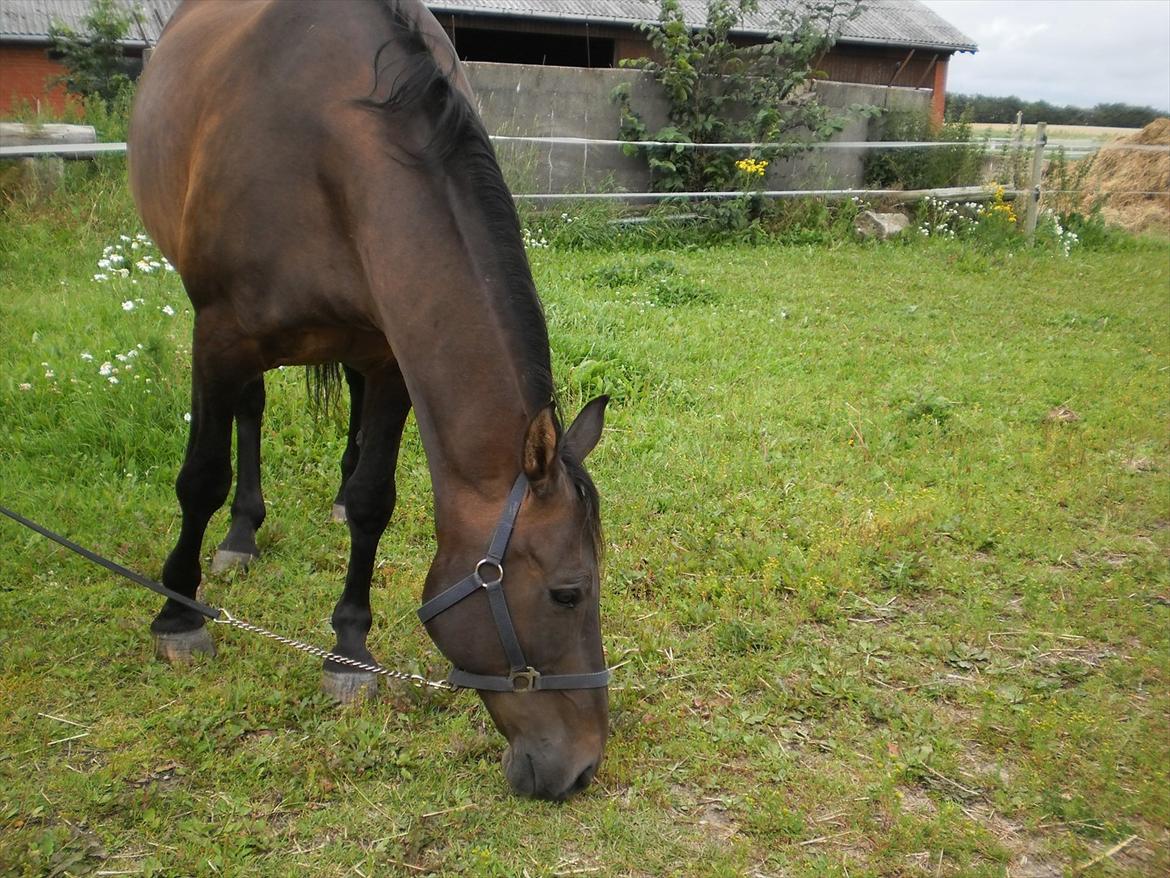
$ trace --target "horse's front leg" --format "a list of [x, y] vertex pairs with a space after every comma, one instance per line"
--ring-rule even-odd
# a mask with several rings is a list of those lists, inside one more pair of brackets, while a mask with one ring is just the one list
[[[337, 639], [333, 652], [368, 664], [376, 662], [365, 644], [372, 621], [369, 596], [377, 546], [393, 512], [396, 496], [394, 474], [402, 432], [410, 407], [410, 401], [404, 382], [396, 367], [367, 374], [362, 402], [360, 426], [362, 438], [361, 451], [355, 468], [345, 484], [344, 499], [351, 540], [350, 560], [343, 593], [332, 615], [332, 623]], [[325, 661], [323, 677], [323, 689], [339, 701], [352, 701], [364, 696], [373, 697], [377, 691], [377, 679], [373, 673], [357, 671], [335, 662]]]
[[[165, 563], [162, 575], [163, 585], [185, 596], [194, 598], [201, 579], [200, 557], [204, 535], [211, 515], [224, 503], [231, 485], [231, 429], [235, 408], [246, 383], [262, 373], [256, 360], [248, 355], [249, 345], [227, 342], [214, 334], [214, 324], [197, 317], [192, 349], [192, 417], [185, 459], [175, 485], [181, 509], [180, 535]], [[150, 627], [156, 639], [156, 655], [167, 661], [184, 661], [199, 653], [214, 654], [214, 646], [202, 615], [168, 599]]]
[[212, 573], [217, 574], [236, 567], [243, 569], [260, 555], [255, 536], [265, 519], [266, 511], [261, 486], [261, 426], [265, 403], [265, 380], [260, 376], [245, 385], [236, 404], [235, 415], [237, 434], [237, 459], [236, 488], [231, 510], [231, 522], [227, 536], [218, 547], [212, 562]]

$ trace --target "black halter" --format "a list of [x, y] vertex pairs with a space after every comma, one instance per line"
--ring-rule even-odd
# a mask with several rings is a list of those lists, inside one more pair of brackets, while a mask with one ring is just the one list
[[508, 676], [475, 674], [453, 667], [448, 677], [449, 682], [458, 687], [500, 692], [600, 688], [608, 685], [611, 675], [610, 669], [583, 674], [545, 675], [528, 665], [514, 629], [503, 590], [504, 565], [503, 560], [529, 482], [522, 472], [513, 485], [485, 556], [470, 575], [425, 603], [417, 612], [421, 622], [425, 623], [481, 588], [485, 589], [499, 638], [511, 668]]

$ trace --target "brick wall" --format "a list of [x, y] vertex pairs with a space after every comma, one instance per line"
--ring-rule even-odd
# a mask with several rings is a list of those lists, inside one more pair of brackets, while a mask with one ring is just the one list
[[62, 112], [69, 98], [62, 85], [49, 89], [46, 82], [65, 72], [63, 66], [49, 59], [43, 46], [0, 45], [0, 116], [6, 115], [23, 103], [48, 111]]

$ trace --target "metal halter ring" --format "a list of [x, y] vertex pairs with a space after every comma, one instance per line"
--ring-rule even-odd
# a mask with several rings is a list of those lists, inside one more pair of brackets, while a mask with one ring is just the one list
[[[504, 569], [502, 563], [487, 558], [483, 558], [477, 564], [475, 570], [475, 575], [479, 582], [480, 586], [485, 588], [502, 582], [504, 575]], [[495, 567], [497, 574], [496, 578], [491, 580], [485, 580], [481, 573], [481, 569], [486, 566]]]
[[521, 693], [535, 690], [541, 677], [540, 672], [531, 667], [524, 668], [526, 669], [511, 672], [508, 678], [513, 688], [513, 692]]

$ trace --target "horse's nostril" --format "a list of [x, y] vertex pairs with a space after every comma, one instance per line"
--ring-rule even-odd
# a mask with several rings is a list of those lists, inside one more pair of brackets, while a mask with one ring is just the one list
[[577, 778], [571, 788], [570, 792], [573, 793], [582, 791], [590, 784], [597, 770], [597, 763], [595, 762], [587, 767]]

